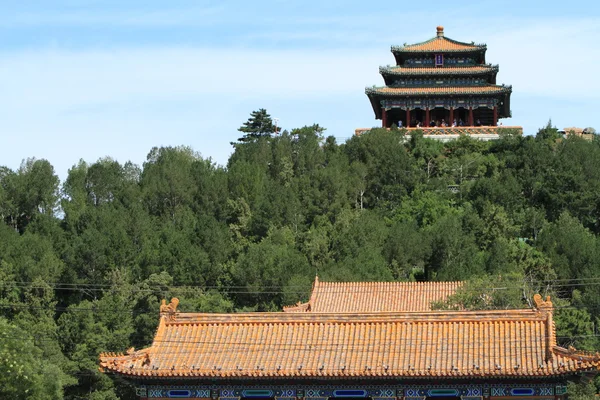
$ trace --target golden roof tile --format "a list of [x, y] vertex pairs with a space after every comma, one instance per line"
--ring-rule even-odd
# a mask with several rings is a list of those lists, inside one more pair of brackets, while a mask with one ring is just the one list
[[162, 315], [155, 339], [149, 348], [124, 354], [105, 353], [100, 356], [101, 370], [127, 376], [154, 378], [158, 377], [255, 378], [300, 378], [333, 377], [338, 378], [390, 377], [394, 378], [451, 376], [458, 377], [535, 377], [567, 375], [583, 371], [597, 371], [600, 364], [600, 355], [583, 353], [557, 346], [550, 302], [538, 303], [539, 308], [523, 310], [378, 313], [265, 313], [209, 314], [181, 313]]
[[393, 87], [375, 87], [366, 89], [366, 93], [369, 94], [395, 96], [407, 96], [422, 95], [426, 96], [433, 95], [485, 95], [506, 93], [510, 93], [512, 90], [512, 86], [494, 85], [487, 85], [485, 86], [478, 86], [432, 87], [403, 87], [399, 88]]
[[380, 67], [380, 72], [383, 74], [400, 75], [398, 76], [411, 75], [409, 76], [417, 75], [421, 76], [442, 75], [478, 75], [496, 72], [500, 69], [497, 65], [476, 65], [474, 66], [455, 66], [447, 67], [449, 66], [431, 67], [412, 67], [394, 66]]
[[437, 27], [437, 36], [424, 42], [409, 45], [399, 46], [392, 46], [392, 52], [398, 53], [407, 52], [411, 53], [434, 52], [464, 52], [483, 51], [488, 47], [484, 44], [478, 44], [461, 42], [445, 37], [444, 34], [443, 27]]
[[449, 296], [455, 293], [458, 288], [464, 283], [460, 282], [322, 282], [317, 277], [314, 282], [313, 289], [309, 302], [288, 307], [284, 307], [284, 312], [387, 312], [410, 311], [430, 311], [432, 303], [443, 301]]

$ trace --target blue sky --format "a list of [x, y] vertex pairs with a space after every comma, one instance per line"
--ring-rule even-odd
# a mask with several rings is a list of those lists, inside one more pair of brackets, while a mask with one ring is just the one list
[[458, 40], [488, 44], [487, 61], [501, 66], [497, 82], [513, 85], [512, 106], [513, 118], [502, 123], [524, 126], [526, 134], [533, 134], [551, 118], [556, 126], [600, 127], [600, 4], [594, 1], [553, 1], [453, 2], [443, 1], [421, 2], [311, 1], [118, 1], [68, 0], [15, 2], [0, 0], [0, 164], [16, 169], [25, 157], [48, 158], [62, 179], [80, 158], [92, 163], [103, 156], [142, 164], [153, 145], [188, 145], [221, 165], [226, 163], [239, 127], [253, 110], [265, 107], [284, 129], [318, 123], [341, 140], [350, 136], [357, 127], [378, 126], [363, 88], [383, 84], [377, 67], [393, 63], [390, 46], [423, 41], [435, 36], [435, 26], [444, 24], [446, 36]]

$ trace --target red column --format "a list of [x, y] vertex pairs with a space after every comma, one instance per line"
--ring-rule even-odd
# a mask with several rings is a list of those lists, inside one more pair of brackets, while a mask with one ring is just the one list
[[382, 127], [385, 128], [387, 127], [387, 110], [384, 108], [382, 108]]
[[452, 107], [450, 107], [450, 111], [448, 125], [451, 126], [452, 126], [454, 119], [454, 108]]
[[426, 108], [425, 123], [425, 127], [429, 127], [430, 123], [430, 111], [429, 107]]
[[496, 104], [493, 109], [493, 126], [497, 126], [498, 124], [498, 109]]
[[406, 113], [406, 126], [407, 128], [410, 127], [410, 121], [411, 123], [410, 116], [410, 109], [407, 108]]
[[474, 126], [473, 107], [469, 107], [469, 126]]

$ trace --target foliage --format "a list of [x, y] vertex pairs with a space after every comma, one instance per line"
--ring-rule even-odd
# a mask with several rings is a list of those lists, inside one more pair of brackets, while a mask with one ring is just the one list
[[[600, 286], [595, 284], [600, 273], [600, 178], [600, 141], [561, 136], [550, 122], [534, 137], [523, 137], [507, 130], [497, 142], [482, 142], [466, 137], [446, 143], [426, 139], [418, 132], [406, 138], [403, 131], [375, 129], [339, 145], [318, 123], [273, 135], [276, 127], [265, 109], [259, 109], [239, 130], [243, 132], [226, 167], [218, 166], [188, 147], [154, 147], [142, 167], [108, 158], [73, 165], [61, 186], [50, 162], [28, 158], [16, 171], [0, 166], [0, 360], [1, 398], [135, 399], [130, 386], [97, 371], [97, 353], [148, 346], [155, 332], [161, 299], [177, 296], [182, 310], [203, 312], [270, 311], [307, 299], [316, 273], [323, 280], [465, 280], [463, 288], [439, 309], [502, 309], [530, 307], [533, 294], [553, 295], [559, 344], [591, 351], [600, 350], [595, 327], [600, 320]], [[589, 398], [594, 387], [571, 386], [572, 398]]]
[[278, 128], [274, 124], [272, 119], [265, 109], [262, 108], [257, 111], [253, 111], [250, 118], [237, 130], [246, 134], [237, 140], [240, 142], [248, 142], [264, 136], [268, 136], [274, 133], [278, 133]]
[[73, 384], [75, 380], [68, 376], [57, 366], [42, 357], [43, 351], [34, 344], [34, 338], [24, 331], [0, 317], [0, 397], [14, 399], [52, 400], [57, 399], [63, 399], [63, 388], [68, 385]]
[[568, 399], [573, 400], [591, 400], [596, 398], [597, 391], [595, 386], [592, 382], [588, 382], [574, 383], [570, 382], [568, 386]]

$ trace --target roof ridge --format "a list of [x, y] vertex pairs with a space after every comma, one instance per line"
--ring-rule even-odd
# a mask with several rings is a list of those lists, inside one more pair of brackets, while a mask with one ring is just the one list
[[410, 51], [415, 48], [421, 47], [435, 42], [437, 41], [442, 42], [448, 42], [459, 46], [463, 46], [469, 49], [476, 50], [481, 50], [487, 48], [487, 45], [483, 43], [479, 43], [477, 44], [473, 42], [470, 43], [464, 42], [449, 38], [445, 36], [439, 37], [434, 37], [430, 39], [420, 42], [412, 44], [405, 44], [402, 46], [392, 46], [392, 52], [397, 51]]
[[309, 323], [330, 324], [365, 324], [399, 322], [412, 323], [443, 323], [476, 322], [485, 323], [508, 320], [539, 321], [543, 322], [547, 320], [546, 313], [536, 309], [514, 309], [510, 310], [446, 311], [448, 310], [423, 311], [383, 312], [313, 312], [309, 313], [257, 312], [229, 314], [203, 313], [179, 313], [176, 318], [170, 321], [161, 318], [162, 328], [160, 324], [156, 337], [162, 336], [162, 332], [167, 326], [191, 324], [301, 324]]

